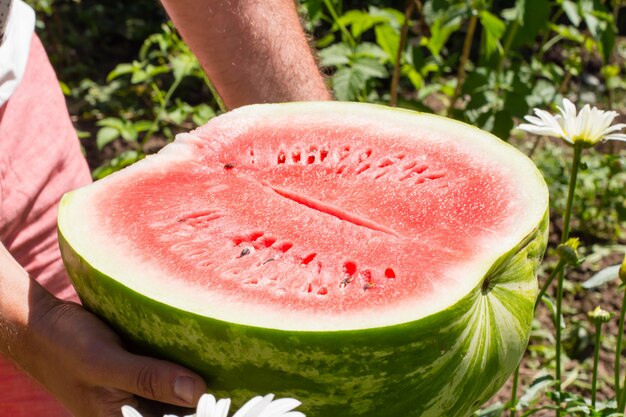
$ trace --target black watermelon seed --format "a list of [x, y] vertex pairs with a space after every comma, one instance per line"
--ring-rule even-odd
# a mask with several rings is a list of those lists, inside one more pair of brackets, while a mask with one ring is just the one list
[[250, 254], [250, 248], [246, 248], [248, 247], [244, 248], [241, 252], [239, 258], [240, 256], [240, 258], [249, 254]]
[[345, 287], [354, 280], [354, 276], [351, 276], [341, 281], [340, 286], [340, 288], [344, 288]]
[[228, 163], [224, 165], [224, 169], [230, 170], [230, 169], [234, 168], [235, 165], [232, 163]]

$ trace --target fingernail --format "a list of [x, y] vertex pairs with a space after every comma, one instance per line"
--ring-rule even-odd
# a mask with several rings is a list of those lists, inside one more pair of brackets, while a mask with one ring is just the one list
[[194, 399], [195, 385], [194, 378], [187, 376], [178, 376], [175, 380], [174, 387], [174, 391], [177, 396], [182, 400], [188, 403], [188, 404], [192, 404]]

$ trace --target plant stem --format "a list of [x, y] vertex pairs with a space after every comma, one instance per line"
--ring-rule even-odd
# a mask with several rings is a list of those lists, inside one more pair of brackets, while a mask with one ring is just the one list
[[343, 36], [344, 36], [344, 40], [348, 41], [352, 47], [356, 47], [356, 41], [352, 35], [340, 21], [337, 12], [333, 6], [330, 0], [324, 0], [324, 3], [335, 23], [337, 24], [341, 31]]
[[[620, 383], [620, 365], [622, 345], [622, 341], [624, 329], [624, 325], [626, 310], [626, 285], [624, 288], [624, 294], [620, 311], [619, 323], [618, 330], [616, 350], [615, 363], [615, 389], [616, 399], [620, 405], [618, 411], [624, 409], [623, 402], [626, 401], [626, 394], [623, 392], [621, 392]], [[624, 386], [626, 389], [626, 376], [625, 378]]]
[[[560, 402], [561, 384], [561, 341], [562, 337], [561, 320], [563, 290], [564, 272], [560, 271], [558, 279], [555, 321], [556, 335], [555, 378], [556, 391], [557, 391]], [[560, 404], [556, 411], [556, 416], [560, 417]]]
[[478, 17], [476, 14], [472, 14], [469, 22], [469, 26], [465, 37], [461, 60], [460, 59], [457, 75], [457, 84], [452, 98], [451, 99], [447, 112], [448, 116], [452, 110], [453, 110], [457, 100], [461, 93], [466, 75], [466, 66], [470, 53], [475, 30], [478, 22]]
[[227, 112], [228, 110], [221, 97], [218, 92], [213, 83], [208, 77], [204, 71], [202, 71], [203, 76], [205, 83], [211, 92], [218, 106], [223, 113]]
[[530, 150], [527, 155], [531, 159], [538, 148], [540, 144], [540, 141], [541, 137], [539, 136], [537, 136], [534, 141], [533, 144], [532, 148]]
[[519, 377], [520, 366], [518, 365], [515, 370], [513, 378], [513, 383], [511, 395], [511, 400], [509, 401], [510, 413], [510, 417], [515, 417], [516, 415], [517, 396], [517, 392]]
[[599, 358], [599, 354], [601, 339], [602, 323], [597, 321], [596, 326], [596, 333], [594, 351], [594, 358], [592, 378], [592, 396], [591, 400], [592, 404], [592, 407], [595, 411], [596, 405], [597, 381], [597, 375]]
[[562, 81], [559, 87], [559, 93], [563, 94], [567, 91], [569, 82], [571, 81], [572, 75], [571, 71], [568, 71]]
[[[536, 310], [543, 296], [551, 284], [557, 274], [563, 269], [565, 265], [565, 261], [561, 259], [557, 264], [557, 265], [548, 278], [542, 287], [537, 296], [535, 303], [534, 310]], [[519, 378], [519, 364], [515, 371], [513, 378], [513, 386], [512, 390], [511, 399], [509, 402], [510, 406], [510, 417], [515, 417], [516, 413], [516, 409], [515, 408], [517, 400], [517, 390]]]
[[396, 107], [397, 103], [398, 89], [400, 74], [400, 68], [402, 59], [402, 55], [407, 41], [409, 24], [410, 17], [415, 7], [415, 2], [412, 0], [407, 0], [406, 5], [403, 25], [401, 31], [401, 35], [395, 61], [391, 84], [390, 99], [389, 105], [392, 107]]
[[[496, 72], [496, 79], [495, 92], [496, 96], [499, 96], [501, 83], [502, 73], [507, 56], [511, 48], [512, 43], [515, 36], [519, 28], [519, 19], [515, 19], [507, 35], [503, 49], [502, 55], [498, 61]], [[504, 98], [501, 101], [502, 104], [505, 100]]]
[[144, 136], [142, 143], [144, 146], [156, 131], [158, 127], [158, 123], [162, 116], [174, 92], [178, 87], [182, 81], [183, 77], [179, 77], [174, 79], [174, 81], [166, 93], [163, 99], [155, 117], [150, 127]]
[[[569, 239], [570, 224], [572, 205], [574, 197], [579, 166], [581, 158], [582, 148], [580, 144], [574, 144], [574, 151], [565, 212], [564, 214], [563, 227], [561, 238], [561, 243], [565, 243]], [[561, 365], [562, 335], [561, 323], [562, 305], [563, 292], [564, 270], [561, 270], [558, 277], [556, 308], [556, 356], [555, 377], [556, 389], [560, 399], [561, 389]], [[556, 412], [556, 416], [560, 417], [560, 405]]]
[[570, 222], [572, 211], [572, 207], [575, 191], [579, 165], [581, 160], [582, 148], [580, 144], [574, 144], [574, 152], [572, 164], [570, 180], [569, 184], [567, 201], [564, 215], [563, 228], [560, 243], [565, 243], [569, 238], [570, 226]]
[[423, 8], [423, 6], [421, 0], [414, 0], [416, 6], [417, 12], [418, 21], [419, 21], [421, 27], [420, 27], [422, 36], [431, 36], [430, 30], [428, 25], [424, 17]]
[[544, 295], [554, 279], [558, 273], [562, 271], [565, 265], [565, 261], [560, 259], [557, 265], [548, 278], [545, 282], [538, 294], [535, 304], [535, 311]]
[[[538, 60], [541, 61], [543, 60], [543, 56], [547, 50], [555, 44], [558, 40], [551, 44], [547, 39], [550, 34], [551, 30], [552, 29], [548, 29], [546, 33], [543, 35], [541, 40], [536, 44], [544, 46], [539, 49]], [[564, 12], [562, 8], [557, 10], [552, 18], [549, 23], [544, 27], [549, 27], [553, 24], [555, 24]], [[550, 44], [548, 47], [548, 42]], [[560, 39], [560, 35], [559, 36]]]

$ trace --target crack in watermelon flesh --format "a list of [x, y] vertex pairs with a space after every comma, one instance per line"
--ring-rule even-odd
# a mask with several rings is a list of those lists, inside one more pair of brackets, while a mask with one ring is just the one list
[[[176, 165], [117, 183], [115, 194], [104, 191], [98, 196], [96, 216], [105, 222], [106, 233], [135, 256], [166, 271], [167, 279], [184, 281], [200, 292], [216, 292], [238, 300], [293, 311], [359, 312], [367, 315], [382, 306], [403, 302], [419, 303], [432, 295], [434, 287], [453, 286], [458, 278], [447, 271], [463, 264], [481, 251], [481, 241], [497, 238], [522, 208], [510, 195], [517, 195], [503, 168], [448, 142], [390, 134], [380, 135], [369, 129], [310, 126], [282, 128], [260, 126], [221, 143], [212, 132], [196, 132], [202, 140], [195, 144], [196, 163]], [[117, 235], [118, 231], [133, 231], [126, 236]]]

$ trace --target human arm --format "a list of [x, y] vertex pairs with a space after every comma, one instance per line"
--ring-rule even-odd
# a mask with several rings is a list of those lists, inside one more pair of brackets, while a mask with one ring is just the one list
[[[180, 366], [168, 362], [129, 353], [124, 348], [120, 340], [105, 324], [76, 304], [60, 301], [51, 295], [29, 276], [0, 242], [0, 352], [32, 376], [47, 389], [77, 417], [120, 417], [120, 407], [125, 404], [137, 406], [137, 399], [133, 395], [181, 406], [194, 406], [206, 387], [199, 376]], [[190, 397], [188, 402], [180, 397]]]
[[331, 96], [318, 69], [299, 20], [294, 0], [161, 0], [175, 25], [199, 60], [208, 76], [215, 85], [227, 107], [233, 108], [252, 103], [318, 100], [330, 100]]

